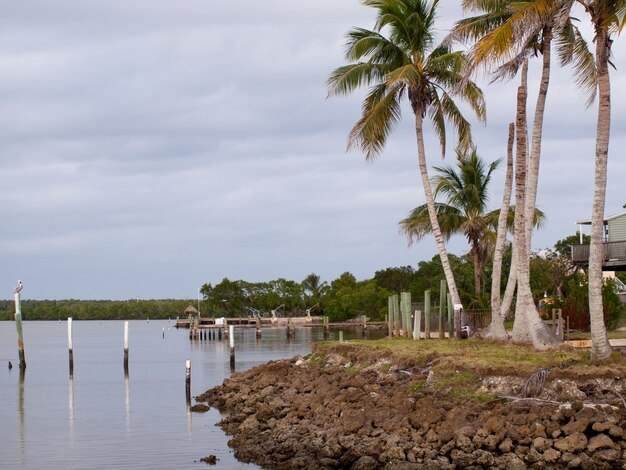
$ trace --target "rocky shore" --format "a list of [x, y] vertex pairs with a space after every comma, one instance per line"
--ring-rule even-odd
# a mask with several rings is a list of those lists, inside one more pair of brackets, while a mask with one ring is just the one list
[[317, 352], [308, 357], [268, 363], [232, 377], [196, 399], [228, 413], [219, 424], [232, 438], [229, 443], [238, 459], [272, 469], [305, 469], [342, 468], [359, 470], [380, 469], [479, 469], [569, 468], [600, 469], [626, 468], [626, 406], [620, 394], [626, 384], [620, 374], [623, 368], [602, 368], [593, 371], [587, 367], [566, 366], [538, 370], [531, 380], [512, 371], [510, 375], [494, 375], [495, 369], [477, 375], [464, 370], [447, 370], [446, 375], [436, 367], [441, 358], [426, 355], [412, 359], [394, 357], [393, 352], [382, 350], [373, 355], [370, 349], [354, 345], [337, 345]]

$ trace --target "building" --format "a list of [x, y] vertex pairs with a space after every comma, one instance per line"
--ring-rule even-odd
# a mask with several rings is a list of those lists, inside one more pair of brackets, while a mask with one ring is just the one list
[[[605, 218], [603, 226], [603, 246], [604, 250], [603, 267], [603, 271], [626, 271], [626, 211]], [[582, 244], [582, 231], [584, 225], [591, 225], [591, 220], [582, 220], [576, 222], [579, 226], [580, 239], [581, 243], [572, 246], [572, 260], [575, 265], [582, 267], [588, 267], [589, 251], [589, 244]]]

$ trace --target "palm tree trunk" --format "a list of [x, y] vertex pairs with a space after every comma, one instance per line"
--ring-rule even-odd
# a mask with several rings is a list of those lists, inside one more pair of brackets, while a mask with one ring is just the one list
[[415, 112], [415, 125], [418, 153], [419, 168], [422, 179], [423, 187], [433, 233], [435, 239], [447, 284], [454, 306], [454, 318], [457, 332], [457, 338], [460, 337], [460, 314], [459, 309], [462, 308], [460, 298], [449, 261], [445, 244], [441, 231], [436, 212], [434, 199], [427, 168], [423, 131], [423, 117], [420, 111]]
[[608, 67], [609, 49], [609, 39], [606, 25], [596, 27], [596, 60], [599, 100], [597, 121], [595, 163], [594, 193], [592, 211], [591, 240], [589, 262], [589, 301], [592, 347], [591, 356], [592, 360], [602, 360], [608, 358], [611, 353], [611, 347], [608, 341], [603, 315], [602, 284], [603, 286], [602, 267], [604, 255], [602, 246], [607, 169], [608, 151], [610, 132], [611, 105], [610, 98], [610, 80]]
[[515, 191], [516, 208], [515, 213], [515, 246], [517, 258], [517, 298], [512, 337], [515, 342], [526, 342], [530, 340], [525, 304], [526, 300], [524, 296], [525, 290], [521, 288], [524, 281], [524, 267], [529, 265], [523, 261], [529, 257], [526, 243], [525, 218], [525, 192], [527, 161], [527, 126], [526, 121], [528, 61], [524, 61], [521, 75], [521, 83], [518, 88], [516, 118], [516, 140]]
[[504, 324], [504, 319], [501, 309], [501, 283], [502, 261], [504, 253], [507, 229], [507, 221], [512, 190], [513, 144], [514, 146], [514, 123], [510, 123], [508, 131], [507, 158], [504, 189], [501, 208], [498, 220], [497, 235], [494, 251], [492, 274], [491, 297], [491, 310], [492, 308], [491, 323], [487, 330], [483, 335], [488, 338], [499, 339], [508, 339]]
[[[546, 102], [550, 79], [552, 25], [544, 26], [542, 37], [543, 41], [542, 50], [542, 72], [533, 121], [533, 126], [525, 196], [525, 224], [527, 256], [530, 256], [532, 249], [532, 234], [535, 211], [542, 140], [542, 134]], [[529, 287], [526, 297], [525, 313], [527, 317], [530, 335], [534, 345], [541, 348], [560, 341], [541, 319], [530, 290], [530, 269], [523, 269], [524, 276], [528, 276], [522, 282]]]
[[546, 102], [550, 78], [551, 50], [552, 31], [551, 26], [546, 26], [543, 31], [542, 64], [542, 73], [535, 110], [530, 153], [529, 169], [527, 179], [525, 212], [526, 224], [527, 244], [529, 252], [532, 251], [532, 234], [538, 186], [538, 181], [542, 140], [542, 134]]
[[480, 295], [481, 291], [481, 272], [482, 268], [481, 265], [480, 252], [477, 241], [472, 241], [472, 249], [474, 269], [474, 292], [477, 299]]
[[550, 330], [541, 319], [535, 306], [530, 287], [530, 251], [528, 242], [526, 212], [527, 184], [527, 156], [528, 144], [526, 122], [527, 80], [528, 64], [526, 60], [522, 69], [522, 83], [518, 89], [517, 122], [516, 189], [515, 238], [517, 249], [517, 293], [516, 318], [513, 330], [513, 340], [519, 342], [531, 340], [535, 348], [543, 349], [560, 341]]

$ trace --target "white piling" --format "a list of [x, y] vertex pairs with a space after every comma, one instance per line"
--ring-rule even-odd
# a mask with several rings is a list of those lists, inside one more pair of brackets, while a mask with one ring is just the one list
[[186, 360], [186, 365], [185, 363], [186, 369], [185, 375], [186, 391], [186, 399], [188, 406], [191, 402], [191, 362], [190, 360]]
[[69, 361], [69, 372], [70, 376], [73, 376], [73, 346], [72, 323], [72, 317], [68, 317], [67, 321], [68, 333], [68, 339]]
[[421, 311], [419, 310], [415, 310], [414, 326], [413, 337], [414, 340], [419, 340], [421, 337]]
[[231, 369], [234, 369], [235, 365], [235, 354], [234, 333], [234, 327], [233, 325], [229, 325], [229, 334], [230, 356], [230, 363]]
[[124, 369], [125, 373], [128, 373], [128, 362], [129, 340], [129, 322], [125, 320], [124, 325]]

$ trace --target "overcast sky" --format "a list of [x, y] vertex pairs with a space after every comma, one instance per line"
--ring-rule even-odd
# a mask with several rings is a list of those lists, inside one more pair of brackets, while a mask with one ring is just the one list
[[[364, 280], [385, 267], [414, 265], [437, 254], [431, 237], [409, 248], [396, 223], [414, 207], [424, 202], [418, 170], [412, 117], [408, 108], [379, 160], [367, 164], [358, 152], [345, 153], [347, 133], [359, 116], [361, 96], [326, 99], [326, 80], [330, 71], [344, 63], [345, 34], [352, 26], [372, 27], [374, 14], [357, 0], [181, 1], [146, 0], [54, 1], [6, 2], [0, 22], [0, 274], [1, 298], [9, 298], [17, 279], [24, 280], [24, 298], [57, 299], [195, 298], [201, 284], [226, 278], [264, 281], [282, 277], [299, 281], [313, 271], [329, 282], [347, 270]], [[595, 106], [587, 110], [566, 69], [554, 72], [546, 113], [538, 206], [546, 212], [549, 224], [534, 237], [534, 248], [548, 247], [576, 230], [575, 220], [590, 217], [594, 166]], [[626, 43], [618, 39], [614, 45], [617, 70], [612, 72], [613, 114], [606, 215], [623, 211], [626, 168], [622, 150], [626, 144]], [[507, 124], [513, 119], [516, 83], [485, 87], [488, 107], [488, 126], [474, 125], [475, 142], [487, 162], [505, 155]], [[460, 17], [459, 2], [444, 0], [440, 9], [441, 39], [453, 21]], [[428, 134], [427, 152], [430, 165], [442, 165], [437, 140]], [[494, 180], [491, 207], [500, 206], [503, 169]], [[451, 241], [450, 251], [459, 255], [469, 250], [463, 238]], [[532, 85], [529, 100], [531, 116], [537, 88]], [[534, 66], [529, 79], [536, 83], [538, 70]], [[445, 164], [453, 164], [451, 148]]]

